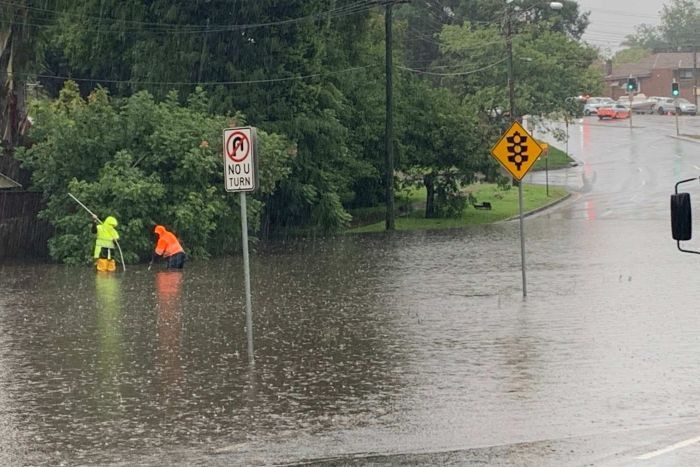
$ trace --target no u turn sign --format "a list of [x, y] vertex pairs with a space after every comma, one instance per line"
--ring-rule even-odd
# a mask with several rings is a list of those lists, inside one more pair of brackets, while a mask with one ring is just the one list
[[225, 129], [223, 133], [223, 149], [224, 169], [225, 189], [229, 192], [251, 192], [256, 190], [258, 186], [256, 156], [256, 129], [252, 127], [240, 127], [242, 128]]

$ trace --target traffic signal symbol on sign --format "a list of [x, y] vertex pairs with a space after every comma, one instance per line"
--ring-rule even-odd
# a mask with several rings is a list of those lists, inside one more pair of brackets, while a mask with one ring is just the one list
[[511, 126], [501, 137], [491, 150], [492, 156], [517, 180], [521, 180], [534, 164], [542, 152], [542, 148], [518, 122], [514, 122]]
[[672, 96], [674, 97], [678, 97], [680, 93], [679, 88], [679, 83], [674, 82], [673, 84], [672, 82]]

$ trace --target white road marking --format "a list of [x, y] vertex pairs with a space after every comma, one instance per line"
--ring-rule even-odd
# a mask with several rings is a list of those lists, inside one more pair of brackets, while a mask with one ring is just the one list
[[665, 448], [650, 452], [637, 457], [635, 458], [638, 460], [647, 460], [672, 451], [700, 442], [700, 436], [693, 438], [687, 440], [676, 443]]
[[694, 165], [694, 167], [696, 170], [700, 170], [700, 166], [699, 168], [697, 165]]

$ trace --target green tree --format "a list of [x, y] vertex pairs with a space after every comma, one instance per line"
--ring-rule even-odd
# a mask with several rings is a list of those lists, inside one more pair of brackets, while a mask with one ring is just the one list
[[[47, 207], [40, 215], [56, 227], [56, 235], [48, 242], [53, 259], [68, 263], [82, 263], [90, 257], [92, 238], [88, 226], [90, 219], [66, 195], [71, 192], [103, 217], [113, 214], [118, 219], [125, 259], [130, 262], [148, 257], [152, 246], [152, 228], [156, 223], [166, 225], [177, 232], [189, 254], [197, 258], [238, 250], [240, 235], [240, 221], [237, 197], [224, 192], [223, 183], [221, 131], [224, 127], [245, 123], [241, 114], [230, 117], [209, 115], [203, 111], [211, 106], [204, 91], [198, 90], [189, 96], [183, 106], [173, 91], [160, 103], [145, 91], [124, 99], [111, 99], [105, 89], [96, 89], [86, 100], [81, 98], [76, 84], [69, 80], [56, 101], [39, 101], [31, 108], [36, 120], [30, 134], [33, 146], [17, 150], [17, 156], [33, 173], [34, 186], [46, 193]], [[288, 176], [292, 144], [280, 135], [260, 131], [260, 198], [268, 195], [279, 181]], [[259, 226], [259, 215], [263, 205], [259, 199], [252, 199], [249, 205], [250, 226]]]
[[[539, 25], [533, 28], [528, 24], [520, 24], [513, 38], [513, 45], [516, 110], [518, 115], [532, 114], [543, 115], [565, 109], [567, 97], [599, 92], [602, 81], [601, 72], [590, 67], [597, 58], [596, 51], [559, 32], [543, 30]], [[507, 72], [505, 60], [505, 42], [500, 28], [492, 26], [482, 27], [466, 23], [460, 26], [446, 26], [441, 34], [442, 56], [439, 63], [454, 70], [458, 64], [463, 72], [446, 73], [443, 82], [466, 98], [485, 116], [491, 116], [499, 109], [508, 109], [507, 88]]]
[[357, 76], [337, 74], [332, 71], [365, 66], [352, 45], [364, 32], [371, 5], [349, 0], [268, 0], [238, 3], [234, 9], [228, 1], [214, 0], [204, 3], [179, 0], [157, 0], [130, 8], [116, 0], [89, 0], [78, 5], [67, 0], [63, 1], [56, 32], [56, 55], [63, 54], [69, 70], [95, 81], [83, 81], [83, 93], [94, 83], [101, 83], [118, 95], [128, 95], [137, 89], [147, 89], [158, 97], [174, 86], [188, 91], [200, 82], [211, 95], [211, 112], [224, 113], [233, 108], [239, 109], [259, 125], [292, 138], [296, 143], [296, 156], [292, 163], [292, 176], [280, 182], [267, 201], [264, 215], [266, 232], [308, 226], [326, 231], [341, 229], [349, 219], [343, 205], [354, 200], [353, 187], [356, 179], [367, 175], [373, 168], [351, 153], [351, 134], [345, 122], [349, 102], [340, 89]]
[[467, 206], [468, 196], [461, 191], [465, 185], [474, 182], [479, 174], [489, 174], [491, 165], [488, 154], [488, 147], [482, 142], [476, 112], [461, 103], [459, 98], [448, 89], [434, 87], [425, 79], [409, 76], [402, 80], [398, 110], [399, 120], [399, 167], [402, 173], [401, 180], [404, 184], [425, 186], [427, 192], [425, 217], [458, 217]]
[[628, 63], [635, 63], [640, 61], [648, 57], [652, 54], [651, 50], [645, 48], [639, 47], [634, 47], [630, 48], [622, 49], [616, 52], [612, 59], [614, 65], [618, 65]]
[[26, 97], [26, 88], [32, 73], [37, 71], [42, 60], [44, 40], [40, 25], [50, 20], [41, 9], [33, 8], [31, 0], [18, 0], [11, 3], [4, 3], [0, 9], [0, 144], [8, 147], [12, 147], [18, 144], [27, 126]]
[[690, 0], [671, 0], [669, 4], [664, 4], [661, 14], [661, 22], [659, 26], [652, 26], [645, 24], [638, 25], [634, 34], [627, 36], [622, 45], [632, 48], [643, 48], [658, 52], [668, 52], [691, 51], [697, 49], [700, 38], [700, 9], [696, 1]]

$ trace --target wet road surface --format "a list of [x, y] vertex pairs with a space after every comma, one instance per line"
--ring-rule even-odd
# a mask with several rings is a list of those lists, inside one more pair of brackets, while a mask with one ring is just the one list
[[[355, 236], [261, 245], [251, 259], [256, 365], [247, 364], [241, 258], [189, 263], [183, 272], [148, 271], [145, 266], [133, 266], [125, 274], [97, 275], [89, 268], [4, 263], [0, 268], [0, 465], [108, 464], [139, 465], [371, 464], [534, 465], [693, 465], [700, 457], [700, 319], [698, 315], [700, 258], [678, 252], [670, 236], [669, 197], [677, 180], [700, 175], [700, 144], [669, 138], [676, 131], [673, 117], [635, 116], [633, 131], [623, 122], [599, 122], [592, 117], [570, 127], [570, 148], [581, 166], [549, 174], [549, 181], [564, 184], [575, 194], [569, 201], [525, 220], [529, 297], [522, 299], [518, 222], [455, 230]], [[700, 135], [700, 123], [684, 117], [684, 128]], [[535, 173], [529, 181], [544, 182], [543, 173]]]

